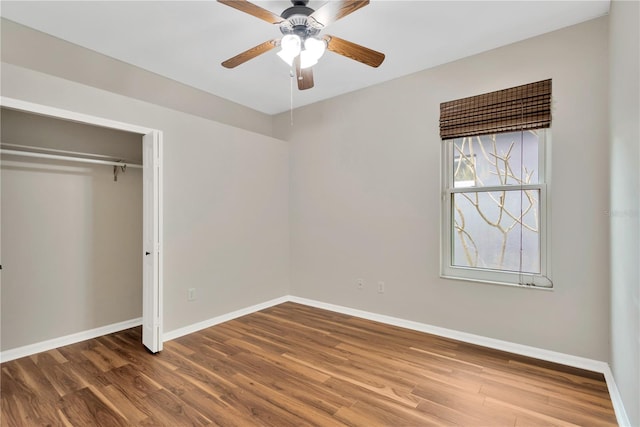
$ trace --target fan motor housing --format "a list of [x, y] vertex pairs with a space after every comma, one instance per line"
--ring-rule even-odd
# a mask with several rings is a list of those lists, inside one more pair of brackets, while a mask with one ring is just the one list
[[307, 6], [308, 0], [292, 0], [293, 6], [290, 7], [284, 10], [280, 16], [286, 20], [280, 24], [280, 30], [284, 35], [291, 34], [297, 35], [303, 39], [313, 36], [319, 33], [321, 31], [309, 25], [307, 17], [315, 11]]
[[294, 5], [284, 10], [281, 15], [282, 18], [287, 19], [295, 15], [309, 16], [314, 10], [304, 5]]

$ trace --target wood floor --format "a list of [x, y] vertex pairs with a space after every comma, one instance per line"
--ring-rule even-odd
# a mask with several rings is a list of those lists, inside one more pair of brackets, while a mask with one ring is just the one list
[[154, 356], [142, 348], [140, 327], [1, 364], [1, 426], [71, 425], [76, 426], [194, 426], [207, 425], [240, 426], [419, 426], [442, 425], [489, 426], [561, 425], [606, 426], [617, 425], [603, 375], [540, 361], [288, 302], [166, 343], [162, 352]]

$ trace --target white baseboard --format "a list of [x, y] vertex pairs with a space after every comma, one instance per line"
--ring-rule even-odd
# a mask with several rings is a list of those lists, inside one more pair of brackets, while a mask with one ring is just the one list
[[613, 375], [608, 363], [586, 358], [524, 345], [477, 335], [444, 328], [384, 315], [299, 297], [289, 296], [288, 301], [336, 312], [383, 323], [453, 339], [464, 342], [556, 363], [600, 373], [604, 375], [618, 424], [622, 427], [631, 426]]
[[612, 402], [618, 423], [620, 427], [632, 427], [630, 420], [627, 414], [623, 404], [622, 397], [618, 389], [612, 372], [608, 364], [607, 365], [604, 374], [608, 389]]
[[142, 325], [142, 318], [137, 318], [126, 321], [116, 323], [52, 339], [0, 352], [0, 362], [6, 362], [31, 355], [67, 345], [73, 344], [90, 339], [120, 331]]
[[285, 296], [277, 298], [261, 303], [225, 314], [181, 328], [170, 331], [163, 334], [163, 341], [169, 341], [185, 335], [234, 319], [243, 316], [286, 302], [290, 300], [288, 296]]

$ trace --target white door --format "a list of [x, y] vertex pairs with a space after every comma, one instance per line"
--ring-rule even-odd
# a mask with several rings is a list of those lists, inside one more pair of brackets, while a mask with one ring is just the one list
[[161, 204], [162, 185], [161, 162], [161, 132], [153, 131], [143, 136], [143, 266], [143, 325], [142, 336], [143, 344], [153, 353], [162, 350], [161, 330], [162, 286], [162, 270], [161, 241], [162, 221], [160, 208]]

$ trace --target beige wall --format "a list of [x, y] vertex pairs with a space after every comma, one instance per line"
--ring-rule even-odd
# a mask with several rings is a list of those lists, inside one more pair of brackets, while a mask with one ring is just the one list
[[[6, 63], [2, 63], [2, 96], [14, 98], [160, 130], [164, 136], [164, 332], [168, 332], [191, 324], [287, 294], [289, 290], [288, 148], [285, 142], [202, 118]], [[187, 302], [187, 289], [196, 287], [197, 301]], [[29, 301], [15, 301], [26, 305]]]
[[96, 153], [140, 164], [142, 163], [142, 135], [101, 127], [72, 122], [49, 117], [41, 116], [5, 108], [0, 108], [2, 123], [1, 134], [2, 144], [14, 144], [86, 153]]
[[272, 135], [272, 117], [265, 114], [181, 83], [54, 37], [6, 19], [0, 19], [2, 61], [67, 79], [105, 90], [156, 104], [266, 135]]
[[636, 1], [613, 1], [611, 5], [610, 20], [610, 104], [611, 194], [610, 218], [611, 230], [611, 366], [627, 412], [632, 425], [640, 425], [640, 217], [640, 175], [638, 168], [640, 161], [640, 83], [640, 56], [640, 4]]
[[[0, 171], [1, 193], [1, 249], [3, 257], [1, 313], [1, 351], [141, 317], [142, 309], [142, 174], [140, 169], [129, 169], [114, 182], [112, 167], [73, 162], [45, 160], [3, 155]], [[1, 109], [2, 144], [17, 144], [116, 156], [128, 159], [141, 159], [142, 136]]]
[[[291, 212], [292, 294], [299, 296], [565, 353], [601, 360], [609, 359], [608, 219], [606, 215], [609, 183], [607, 160], [608, 108], [607, 21], [604, 17], [296, 110], [292, 127], [288, 113], [277, 116], [274, 128], [277, 136], [291, 142]], [[439, 103], [548, 78], [553, 78], [552, 174], [551, 221], [552, 276], [556, 286], [552, 292], [440, 279], [439, 274], [440, 246], [440, 142], [438, 131]], [[386, 293], [376, 293], [376, 282], [386, 282]], [[365, 279], [365, 290], [356, 289], [356, 278]]]

